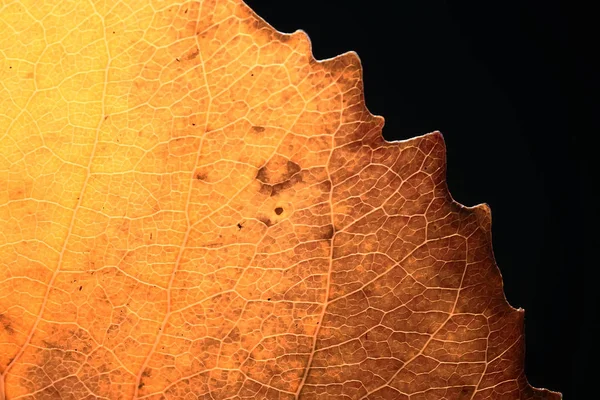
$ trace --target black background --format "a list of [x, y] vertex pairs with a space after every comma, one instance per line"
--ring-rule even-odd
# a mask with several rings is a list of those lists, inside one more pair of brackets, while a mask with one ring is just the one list
[[[598, 93], [585, 47], [579, 40], [592, 31], [595, 21], [571, 30], [573, 21], [562, 3], [546, 1], [537, 5], [530, 3], [439, 1], [396, 1], [382, 0], [360, 1], [322, 0], [280, 1], [248, 0], [247, 4], [278, 30], [289, 33], [301, 28], [309, 34], [316, 59], [328, 58], [353, 50], [357, 52], [363, 64], [366, 103], [371, 113], [385, 117], [384, 137], [389, 140], [406, 139], [436, 130], [443, 132], [447, 147], [448, 182], [453, 198], [465, 205], [489, 203], [493, 216], [492, 232], [495, 257], [504, 278], [505, 292], [510, 304], [526, 309], [526, 370], [531, 385], [562, 392], [565, 399], [588, 398], [583, 392], [596, 386], [588, 367], [598, 355], [597, 310], [598, 290], [589, 273], [599, 262], [591, 256], [597, 244], [596, 205], [591, 194], [596, 180], [589, 171], [596, 149], [590, 141], [590, 128], [576, 128], [574, 122], [593, 109], [591, 99]], [[570, 45], [576, 38], [581, 51]], [[598, 52], [592, 47], [587, 49], [591, 55]]]

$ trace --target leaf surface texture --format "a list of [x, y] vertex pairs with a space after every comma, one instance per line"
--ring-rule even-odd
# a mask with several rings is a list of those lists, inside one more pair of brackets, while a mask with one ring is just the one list
[[469, 208], [454, 202], [445, 185], [445, 146], [439, 131], [403, 142], [386, 142], [382, 137], [383, 118], [372, 115], [365, 106], [360, 61], [352, 51], [329, 60], [315, 61], [306, 33], [281, 34], [239, 1], [207, 0], [182, 3], [167, 1], [113, 1], [1, 2], [0, 12], [0, 399], [428, 399], [560, 399], [557, 393], [530, 387], [524, 373], [523, 312], [508, 305], [491, 248], [490, 212], [486, 205]]

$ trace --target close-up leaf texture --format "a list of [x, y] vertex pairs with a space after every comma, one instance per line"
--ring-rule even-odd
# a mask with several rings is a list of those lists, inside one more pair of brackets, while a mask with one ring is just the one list
[[303, 30], [284, 35], [269, 25], [240, 0], [168, 1], [63, 1], [0, 1], [0, 399], [368, 399], [437, 400], [561, 399], [560, 393], [530, 387], [524, 372], [524, 311], [509, 306], [491, 246], [491, 214], [487, 204], [468, 208], [452, 200], [446, 184], [446, 153], [442, 133], [435, 132], [406, 141], [388, 142], [382, 138], [383, 118], [370, 113], [365, 104], [360, 59], [352, 52], [318, 62], [312, 55], [310, 42]]

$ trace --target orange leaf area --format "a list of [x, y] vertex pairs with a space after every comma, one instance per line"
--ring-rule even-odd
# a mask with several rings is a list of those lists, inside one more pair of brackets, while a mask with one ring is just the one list
[[383, 118], [371, 115], [364, 104], [361, 64], [355, 52], [316, 62], [306, 33], [283, 34], [276, 31], [239, 0], [102, 2], [103, 1], [5, 2], [0, 10], [0, 400], [19, 399], [473, 399], [560, 399], [560, 394], [530, 387], [524, 373], [523, 312], [507, 304], [491, 246], [489, 208], [485, 205], [469, 208], [454, 202], [445, 185], [445, 145], [439, 132], [400, 142], [386, 142], [382, 137]]

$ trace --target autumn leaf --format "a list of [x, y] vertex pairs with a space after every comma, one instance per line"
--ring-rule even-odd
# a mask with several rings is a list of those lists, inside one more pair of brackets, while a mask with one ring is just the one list
[[439, 131], [403, 142], [386, 142], [382, 137], [383, 118], [371, 115], [364, 103], [360, 60], [352, 51], [329, 60], [315, 61], [306, 33], [281, 34], [237, 0], [178, 2], [118, 1], [1, 2], [0, 16], [0, 399], [414, 399], [560, 399], [560, 394], [529, 386], [524, 371], [523, 311], [507, 304], [491, 246], [489, 209], [485, 204], [469, 208], [454, 202], [447, 189], [444, 141]]

